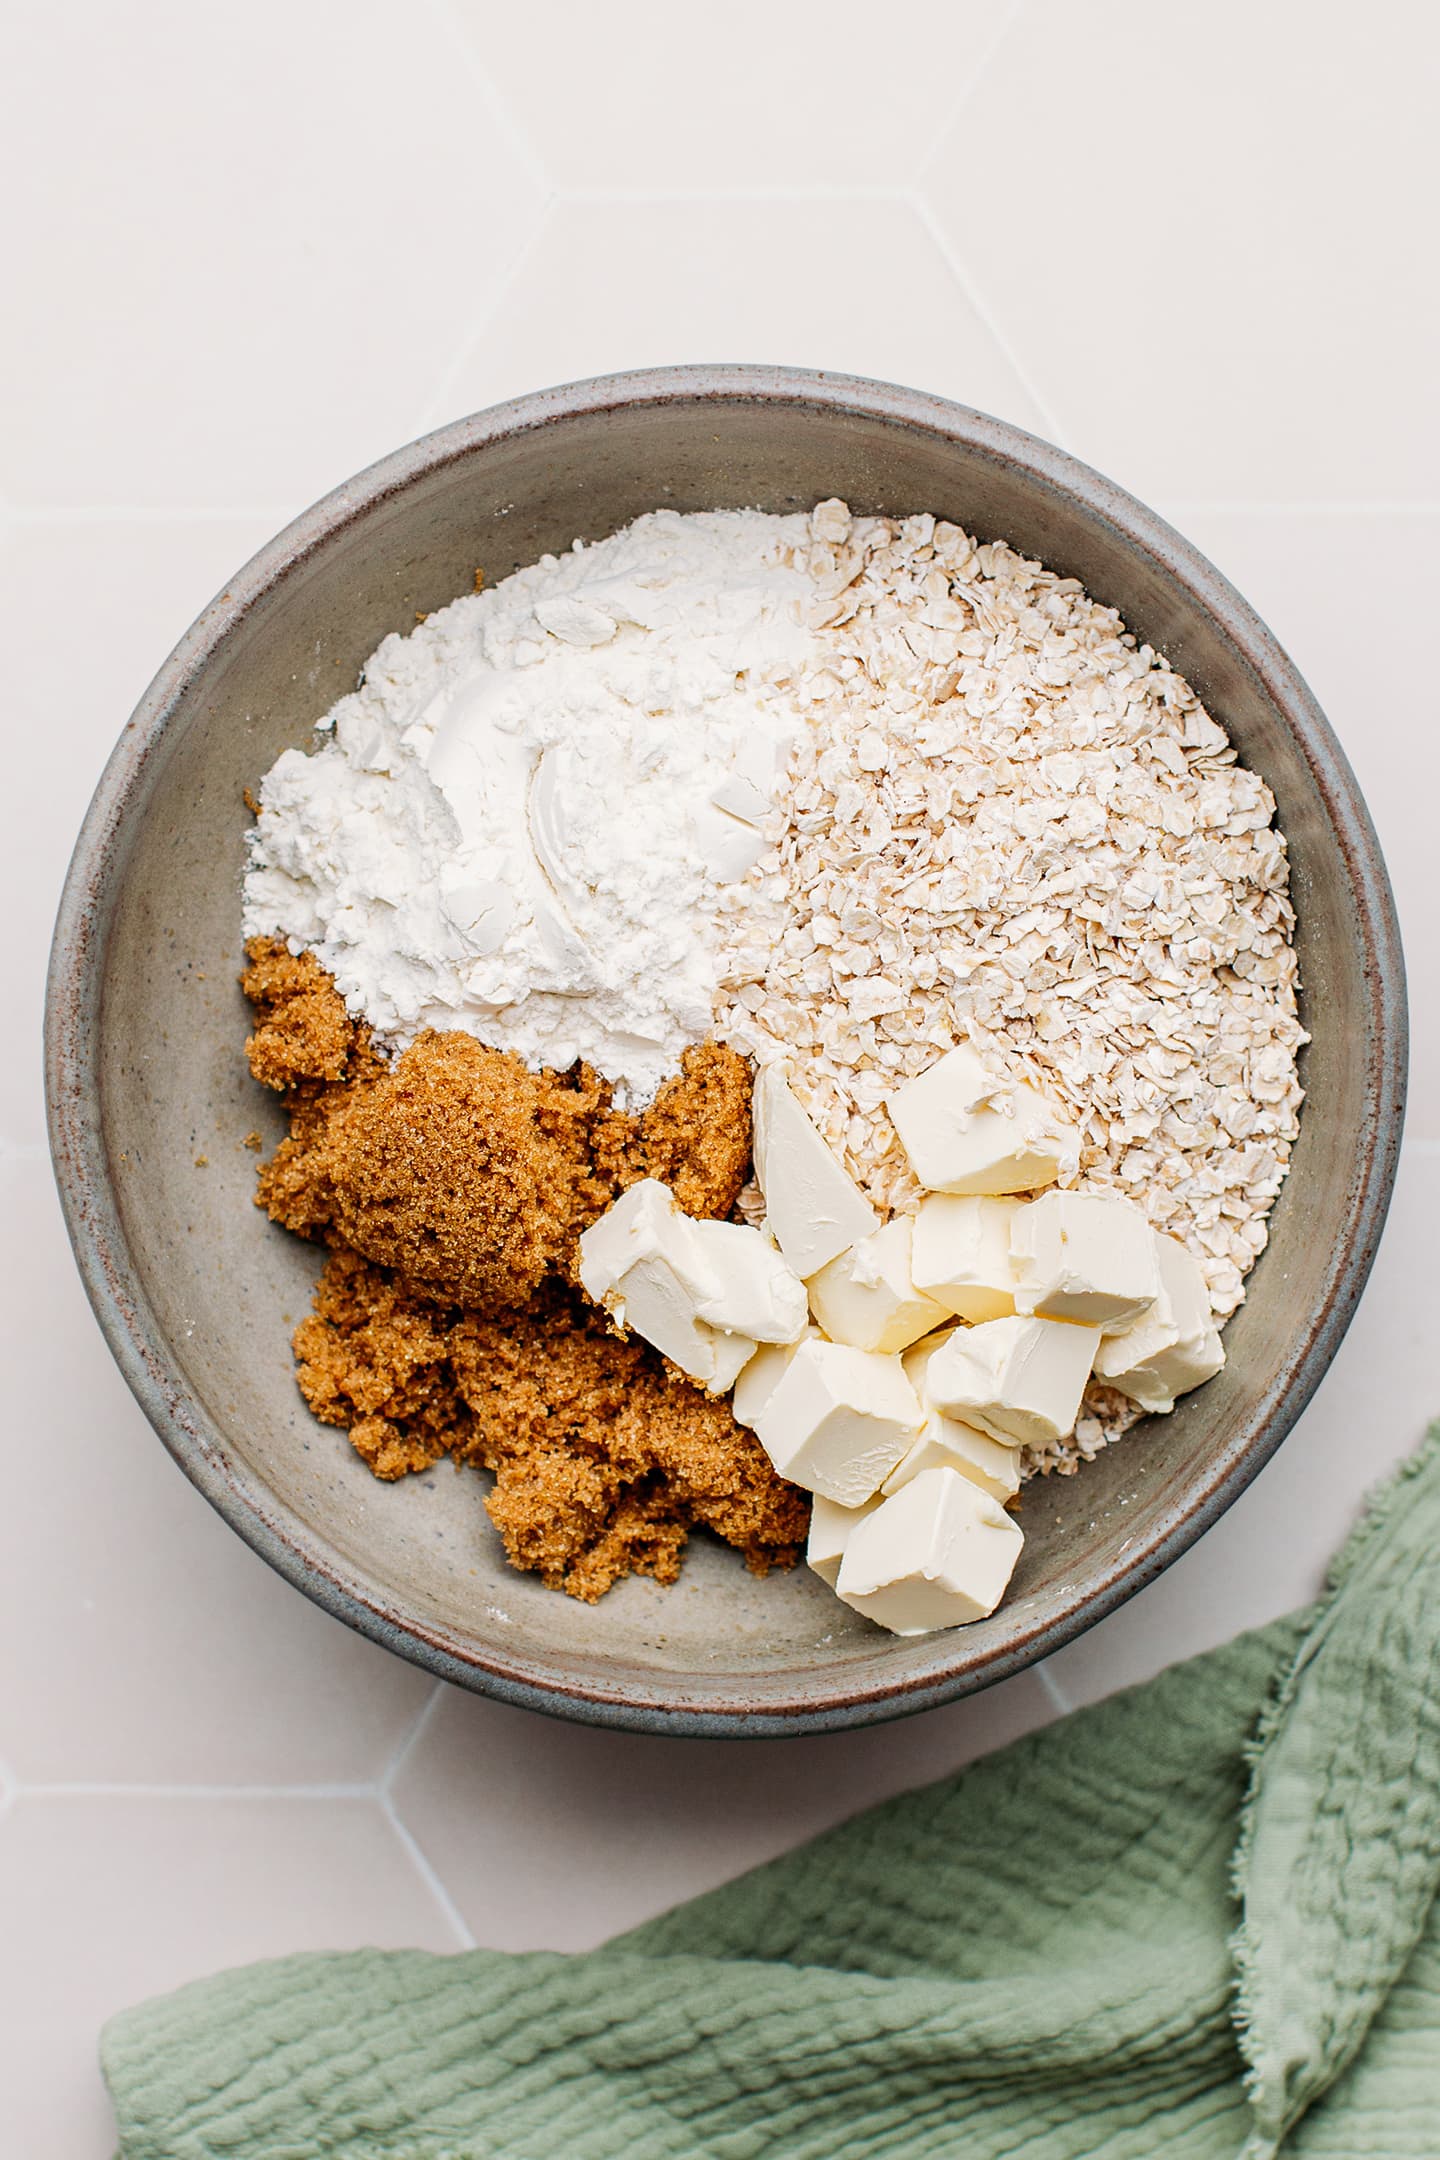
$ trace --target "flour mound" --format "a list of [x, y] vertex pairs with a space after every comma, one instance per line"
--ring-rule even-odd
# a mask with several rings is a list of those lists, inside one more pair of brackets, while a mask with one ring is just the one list
[[383, 1047], [404, 1049], [427, 1029], [462, 1030], [539, 1068], [563, 1069], [581, 1057], [615, 1086], [620, 1104], [648, 1102], [687, 1046], [710, 1034], [718, 985], [713, 951], [717, 893], [743, 879], [762, 855], [780, 756], [804, 723], [795, 691], [814, 652], [811, 581], [797, 564], [809, 537], [809, 519], [748, 512], [654, 513], [604, 541], [550, 557], [436, 613], [407, 636], [388, 636], [367, 665], [361, 686], [324, 717], [321, 748], [283, 753], [263, 781], [244, 892], [244, 932], [313, 952]]

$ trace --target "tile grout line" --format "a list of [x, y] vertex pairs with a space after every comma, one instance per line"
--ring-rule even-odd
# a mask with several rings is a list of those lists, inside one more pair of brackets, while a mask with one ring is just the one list
[[[533, 214], [509, 255], [489, 282], [489, 295], [460, 334], [453, 354], [428, 397], [416, 406], [422, 435], [455, 419], [458, 390], [467, 366], [549, 224], [554, 197], [553, 183], [536, 143], [510, 109], [498, 87], [485, 69], [455, 0], [427, 0], [437, 30], [451, 46], [489, 114], [492, 125], [506, 137], [537, 198]], [[466, 400], [464, 410], [474, 409]]]
[[645, 207], [669, 204], [809, 204], [878, 202], [894, 205], [905, 203], [912, 189], [906, 183], [780, 183], [743, 185], [703, 184], [688, 185], [590, 184], [553, 183], [551, 192], [558, 201], [598, 207]]
[[381, 1809], [397, 1839], [452, 1931], [461, 1950], [472, 1951], [478, 1947], [477, 1941], [444, 1882], [387, 1795], [380, 1794]]
[[446, 1691], [446, 1682], [437, 1679], [408, 1730], [402, 1737], [377, 1782], [376, 1789], [384, 1803], [388, 1804], [396, 1781], [429, 1726]]
[[1440, 513], [1440, 503], [1423, 498], [1412, 500], [1388, 499], [1379, 500], [1332, 498], [1273, 501], [1249, 501], [1232, 498], [1181, 498], [1154, 504], [1167, 517], [1200, 513], [1265, 517], [1295, 515], [1325, 517], [1362, 516], [1366, 517], [1395, 516], [1432, 517]]
[[465, 330], [455, 354], [422, 410], [425, 430], [434, 429], [453, 417], [456, 393], [468, 364], [481, 346], [490, 327], [499, 316], [505, 302], [550, 227], [558, 198], [553, 190], [543, 195], [531, 225], [493, 284], [490, 293]]
[[28, 1799], [161, 1799], [204, 1802], [224, 1800], [249, 1800], [271, 1802], [295, 1800], [329, 1802], [354, 1799], [378, 1804], [381, 1798], [379, 1784], [321, 1783], [310, 1785], [244, 1785], [174, 1784], [114, 1781], [30, 1782], [20, 1779], [15, 1784], [16, 1793]]
[[128, 523], [150, 525], [180, 524], [259, 523], [276, 532], [292, 521], [304, 505], [291, 505], [283, 510], [262, 506], [138, 505], [114, 504], [106, 505], [39, 505], [6, 509], [2, 521], [22, 528], [39, 526], [74, 527]]
[[515, 156], [527, 169], [531, 180], [543, 198], [551, 191], [551, 178], [539, 149], [530, 134], [513, 113], [501, 91], [484, 66], [454, 0], [429, 0], [431, 16], [456, 51], [459, 61], [490, 112], [491, 123], [508, 138]]
[[1075, 1707], [1052, 1671], [1049, 1660], [1044, 1660], [1032, 1668], [1057, 1714], [1062, 1717], [1069, 1715]]
[[1039, 391], [1007, 338], [1001, 331], [922, 191], [915, 188], [909, 191], [910, 208], [937, 250], [964, 298], [1002, 356], [1030, 400], [1053, 441], [1062, 448], [1068, 447], [1066, 435], [1048, 401]]
[[972, 63], [967, 78], [934, 131], [926, 148], [914, 167], [915, 185], [923, 187], [923, 176], [937, 160], [942, 146], [957, 120], [971, 101], [997, 53], [1016, 27], [1025, 8], [1026, 0], [1008, 0], [1008, 5], [999, 10], [999, 18], [978, 56]]
[[424, 1736], [448, 1690], [445, 1682], [437, 1680], [422, 1708], [396, 1750], [379, 1783], [377, 1793], [379, 1805], [397, 1839], [440, 1910], [462, 1950], [474, 1950], [478, 1944], [449, 1889], [399, 1812], [394, 1793], [395, 1783]]

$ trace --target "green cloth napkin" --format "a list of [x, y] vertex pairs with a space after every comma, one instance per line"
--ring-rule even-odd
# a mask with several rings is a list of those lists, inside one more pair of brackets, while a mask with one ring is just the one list
[[1440, 2147], [1440, 1426], [1347, 1544], [1321, 1603], [1026, 1739], [944, 1783], [881, 1805], [809, 1845], [586, 1955], [379, 1953], [294, 1956], [196, 1984], [114, 2018], [102, 2042], [126, 2160], [877, 2160], [1156, 2160], [1231, 2160], [1284, 2153], [1347, 2160], [1435, 2160]]

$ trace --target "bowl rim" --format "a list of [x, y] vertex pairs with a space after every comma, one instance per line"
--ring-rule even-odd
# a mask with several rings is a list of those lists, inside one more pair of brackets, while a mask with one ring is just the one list
[[[102, 772], [75, 846], [58, 908], [45, 995], [45, 1084], [51, 1155], [69, 1237], [86, 1291], [108, 1345], [141, 1408], [184, 1473], [252, 1549], [326, 1612], [441, 1678], [523, 1707], [603, 1726], [686, 1736], [766, 1736], [841, 1730], [929, 1709], [1009, 1677], [1069, 1642], [1136, 1594], [1203, 1534], [1251, 1482], [1294, 1426], [1338, 1347], [1369, 1275], [1393, 1188], [1404, 1116], [1408, 1035], [1403, 958], [1393, 895], [1369, 814], [1347, 759], [1309, 688], [1258, 614], [1196, 548], [1145, 505], [1075, 457], [1015, 426], [934, 394], [824, 370], [737, 364], [664, 366], [580, 380], [518, 397], [455, 421], [378, 460], [303, 512], [257, 552], [191, 625], [145, 691]], [[1368, 1062], [1362, 1157], [1320, 1305], [1253, 1415], [1250, 1436], [1211, 1485], [1129, 1563], [986, 1658], [959, 1671], [937, 1667], [897, 1684], [839, 1685], [757, 1705], [739, 1679], [732, 1701], [708, 1695], [702, 1708], [666, 1698], [665, 1674], [605, 1686], [578, 1683], [513, 1653], [462, 1657], [437, 1633], [384, 1607], [357, 1576], [308, 1546], [286, 1510], [245, 1486], [225, 1456], [217, 1429], [175, 1362], [149, 1305], [118, 1214], [98, 1112], [96, 1048], [110, 876], [134, 796], [181, 702], [252, 609], [292, 569], [381, 502], [487, 444], [579, 416], [686, 403], [781, 405], [854, 415], [962, 443], [1078, 504], [1153, 561], [1211, 617], [1262, 684], [1304, 755], [1354, 883], [1360, 939], [1366, 958], [1362, 1041]]]

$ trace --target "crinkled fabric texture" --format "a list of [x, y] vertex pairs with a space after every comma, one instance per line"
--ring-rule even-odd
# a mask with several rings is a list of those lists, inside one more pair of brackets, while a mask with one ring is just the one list
[[1347, 1546], [1322, 1603], [1022, 1741], [954, 1779], [878, 1807], [804, 1848], [587, 1955], [372, 1953], [294, 1956], [199, 1983], [114, 2018], [102, 2044], [125, 2160], [775, 2160], [1232, 2160], [1283, 2153], [1314, 2160], [1436, 2160], [1440, 2137], [1440, 1427]]

